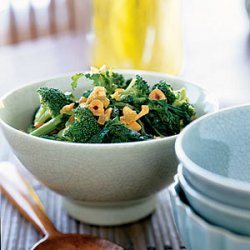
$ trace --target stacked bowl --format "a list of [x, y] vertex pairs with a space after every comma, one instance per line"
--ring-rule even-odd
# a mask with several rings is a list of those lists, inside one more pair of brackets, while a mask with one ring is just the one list
[[170, 188], [170, 193], [173, 212], [177, 227], [188, 249], [197, 250], [222, 250], [250, 250], [250, 105], [245, 105], [227, 109], [211, 114], [205, 116], [192, 123], [183, 130], [176, 142], [176, 153], [180, 162], [174, 184]]

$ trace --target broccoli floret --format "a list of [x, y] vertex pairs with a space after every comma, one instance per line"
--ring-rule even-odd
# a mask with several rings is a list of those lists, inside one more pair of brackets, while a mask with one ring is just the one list
[[171, 85], [169, 84], [165, 81], [162, 80], [160, 81], [153, 86], [152, 90], [157, 89], [159, 89], [164, 93], [167, 98], [167, 102], [171, 104], [176, 100], [176, 96], [174, 91]]
[[60, 110], [66, 105], [70, 103], [70, 101], [64, 93], [58, 89], [46, 87], [42, 87], [37, 90], [38, 95], [39, 93], [40, 101], [41, 105], [35, 116], [34, 124], [35, 123], [43, 123], [49, 119], [51, 118], [55, 118], [56, 116], [60, 114]]
[[147, 102], [149, 93], [150, 92], [149, 87], [149, 86], [147, 83], [141, 76], [137, 75], [136, 74], [136, 78], [132, 79], [130, 83], [126, 89], [122, 92], [120, 97], [120, 101], [123, 102], [129, 103], [136, 106], [143, 104], [144, 104]]
[[150, 100], [148, 105], [150, 110], [149, 114], [146, 116], [141, 118], [142, 120], [146, 122], [148, 126], [144, 126], [150, 130], [146, 132], [150, 133], [148, 132], [155, 134], [159, 136], [168, 136], [178, 134], [180, 131], [180, 120], [181, 120], [180, 116], [174, 113], [171, 108], [175, 108], [173, 106], [169, 104], [164, 100]]
[[91, 140], [92, 143], [102, 143], [100, 142], [109, 143], [120, 143], [124, 142], [141, 141], [154, 138], [150, 135], [146, 134], [142, 134], [136, 131], [132, 130], [127, 127], [122, 123], [120, 121], [118, 117], [115, 118], [110, 120], [105, 124], [105, 125], [98, 135], [95, 135]]
[[107, 71], [99, 73], [89, 73], [85, 74], [85, 77], [91, 80], [93, 80], [93, 86], [101, 86], [105, 88], [108, 96], [114, 93], [114, 91], [118, 88], [123, 88], [127, 85], [126, 84], [125, 80], [122, 74], [112, 72], [107, 70]]
[[195, 117], [196, 113], [195, 109], [193, 105], [189, 103], [189, 100], [186, 94], [186, 90], [187, 89], [183, 88], [175, 92], [176, 96], [176, 99], [173, 104], [176, 108], [172, 111], [179, 115], [182, 119], [182, 128], [184, 127], [192, 121]]
[[177, 106], [181, 106], [183, 103], [187, 103], [189, 101], [187, 96], [186, 94], [186, 90], [185, 88], [181, 88], [180, 90], [175, 91], [176, 99], [173, 103], [173, 105]]
[[[112, 84], [114, 85], [115, 89], [118, 88], [126, 88], [128, 84], [126, 80], [125, 82], [124, 76], [121, 74], [114, 72], [112, 72], [111, 77]], [[105, 73], [108, 74], [108, 72]]]
[[78, 73], [72, 76], [71, 78], [72, 80], [71, 85], [73, 90], [77, 88], [78, 82], [79, 79], [84, 76], [88, 79], [93, 80], [93, 86], [101, 86], [106, 88], [107, 92], [108, 95], [112, 94], [117, 88], [126, 88], [128, 85], [128, 81], [125, 81], [124, 76], [121, 74], [114, 72], [111, 71], [111, 70], [107, 70], [102, 72], [96, 73], [85, 73], [87, 74], [82, 73]]
[[72, 103], [76, 101], [76, 99], [74, 95], [70, 92], [65, 92], [65, 95], [68, 101]]
[[195, 111], [192, 105], [186, 102], [180, 106], [176, 106], [169, 104], [164, 100], [150, 100], [149, 103], [150, 113], [146, 116], [141, 118], [147, 124], [146, 129], [147, 127], [147, 133], [154, 133], [160, 136], [169, 136], [174, 135], [179, 133], [181, 129], [192, 121], [195, 114]]
[[100, 132], [100, 128], [98, 124], [91, 111], [87, 108], [83, 108], [79, 106], [79, 107], [75, 109], [74, 114], [74, 122], [72, 122], [69, 126], [65, 128], [62, 134], [62, 136], [65, 140], [73, 142], [79, 142], [84, 143], [88, 142], [91, 138], [92, 137]]
[[184, 102], [179, 106], [174, 107], [172, 112], [173, 112], [181, 117], [181, 129], [183, 128], [195, 119], [196, 113], [195, 109], [193, 105], [187, 102]]

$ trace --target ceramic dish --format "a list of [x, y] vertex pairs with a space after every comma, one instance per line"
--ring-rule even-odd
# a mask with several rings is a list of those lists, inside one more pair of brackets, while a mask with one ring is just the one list
[[[18, 158], [29, 171], [42, 183], [58, 193], [64, 196], [64, 204], [70, 214], [78, 219], [91, 224], [106, 225], [116, 225], [135, 221], [149, 214], [154, 210], [156, 203], [156, 194], [170, 183], [177, 170], [177, 161], [174, 149], [176, 135], [165, 138], [140, 142], [108, 144], [87, 144], [63, 142], [48, 140], [26, 134], [19, 130], [25, 130], [31, 122], [34, 111], [39, 105], [39, 100], [35, 90], [44, 85], [59, 88], [65, 91], [70, 90], [71, 76], [64, 76], [44, 81], [37, 82], [14, 90], [3, 97], [0, 112], [0, 125], [7, 140]], [[163, 74], [139, 71], [125, 71], [120, 71], [128, 79], [138, 74], [152, 84], [164, 79], [171, 83], [175, 89], [185, 87], [191, 103], [195, 105], [198, 117], [207, 113], [216, 111], [218, 107], [217, 101], [203, 89], [191, 83]], [[79, 97], [83, 90], [91, 87], [90, 82], [83, 78], [74, 94]]]
[[195, 121], [184, 129], [180, 135], [176, 143], [176, 152], [179, 159], [183, 166], [183, 174], [188, 181], [193, 185], [195, 189], [211, 198], [226, 204], [250, 210], [250, 169], [249, 165], [250, 159], [250, 105], [245, 105], [222, 110], [216, 113], [205, 116]]
[[239, 234], [250, 236], [250, 211], [237, 208], [217, 202], [195, 190], [188, 182], [182, 174], [182, 167], [183, 166], [179, 165], [178, 170], [178, 176], [180, 184], [192, 208], [201, 216], [214, 224]]
[[237, 235], [219, 227], [213, 225], [209, 223], [201, 217], [196, 214], [190, 207], [187, 202], [184, 194], [177, 180], [175, 178], [176, 182], [169, 187], [171, 204], [173, 216], [178, 230], [183, 240], [185, 245], [188, 250], [250, 250], [250, 237], [246, 237]]

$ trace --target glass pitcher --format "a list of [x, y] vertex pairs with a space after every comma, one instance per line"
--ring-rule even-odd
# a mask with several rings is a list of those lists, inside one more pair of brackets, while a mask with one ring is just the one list
[[157, 71], [173, 74], [178, 74], [181, 66], [182, 58], [181, 19], [180, 21], [181, 4], [181, 0], [92, 0], [92, 7], [93, 11], [92, 22], [94, 37], [91, 56], [91, 64], [98, 67], [104, 64], [117, 68], [122, 68], [139, 69]]

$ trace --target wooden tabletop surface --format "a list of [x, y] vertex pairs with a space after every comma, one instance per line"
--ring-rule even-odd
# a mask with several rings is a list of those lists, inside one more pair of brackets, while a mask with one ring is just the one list
[[[226, 0], [217, 1], [217, 0], [206, 1], [190, 0], [185, 2], [183, 8], [184, 57], [183, 66], [180, 76], [185, 79], [195, 82], [212, 92], [219, 98], [221, 108], [250, 102], [250, 51], [249, 20], [244, 7], [244, 1]], [[0, 95], [22, 84], [70, 72], [82, 71], [89, 68], [89, 61], [88, 46], [84, 34], [70, 33], [56, 37], [44, 38], [37, 41], [31, 41], [13, 46], [0, 47]], [[48, 214], [58, 228], [65, 232], [72, 232], [89, 233], [101, 236], [117, 242], [129, 249], [185, 249], [176, 232], [170, 213], [167, 190], [161, 193], [158, 206], [155, 214], [139, 222], [121, 227], [110, 228], [106, 227], [102, 228], [85, 225], [68, 217], [61, 205], [61, 198], [33, 180], [32, 181], [45, 206]], [[1, 208], [2, 234], [2, 249], [29, 249], [34, 242], [40, 238], [33, 228], [21, 218], [2, 196]], [[5, 141], [0, 137], [0, 160], [17, 161], [6, 145]]]

